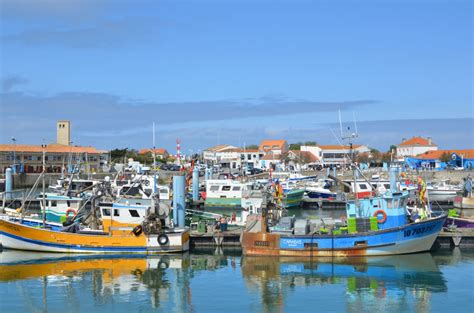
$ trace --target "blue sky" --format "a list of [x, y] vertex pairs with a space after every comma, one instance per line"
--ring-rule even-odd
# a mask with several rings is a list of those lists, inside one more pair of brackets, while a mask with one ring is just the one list
[[157, 145], [173, 150], [176, 138], [180, 138], [184, 150], [198, 151], [221, 142], [239, 145], [256, 143], [265, 138], [283, 138], [291, 141], [313, 140], [325, 144], [337, 143], [339, 108], [346, 128], [356, 117], [360, 136], [357, 142], [385, 150], [392, 144], [412, 135], [430, 136], [443, 148], [474, 148], [474, 130], [472, 42], [473, 16], [472, 2], [467, 0], [403, 0], [265, 1], [61, 1], [3, 0], [1, 4], [0, 38], [1, 46], [0, 143], [8, 143], [13, 135], [21, 143], [37, 144], [55, 141], [55, 121], [69, 118], [73, 125], [72, 137], [75, 144], [90, 145], [108, 149], [118, 147], [142, 148], [152, 146], [152, 122], [156, 123]]

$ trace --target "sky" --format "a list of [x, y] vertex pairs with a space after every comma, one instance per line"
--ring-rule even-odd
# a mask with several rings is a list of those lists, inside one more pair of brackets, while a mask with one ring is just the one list
[[178, 137], [184, 153], [194, 153], [218, 144], [246, 145], [257, 144], [264, 139], [285, 139], [290, 142], [315, 141], [321, 144], [336, 144], [341, 142], [339, 110], [344, 133], [358, 131], [354, 143], [367, 145], [384, 151], [404, 138], [415, 136], [431, 137], [442, 149], [474, 148], [473, 59], [473, 5], [471, 0], [329, 0], [313, 1], [291, 0], [150, 1], [28, 0], [1, 0], [0, 5], [0, 143], [10, 143], [13, 136], [18, 144], [36, 144], [55, 142], [56, 120], [71, 120], [74, 145], [90, 145], [103, 149], [153, 147], [152, 123], [156, 125], [156, 146], [174, 151]]

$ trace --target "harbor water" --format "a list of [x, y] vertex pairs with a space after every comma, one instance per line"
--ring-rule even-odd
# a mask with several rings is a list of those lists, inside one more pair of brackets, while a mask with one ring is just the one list
[[150, 257], [133, 255], [83, 255], [47, 254], [12, 251], [3, 251], [0, 255], [0, 312], [225, 312], [398, 312], [473, 312], [474, 250], [462, 250], [457, 248], [429, 253], [384, 257], [338, 259], [334, 258], [263, 258], [242, 256], [239, 250], [218, 250], [195, 252], [186, 254], [154, 256]]

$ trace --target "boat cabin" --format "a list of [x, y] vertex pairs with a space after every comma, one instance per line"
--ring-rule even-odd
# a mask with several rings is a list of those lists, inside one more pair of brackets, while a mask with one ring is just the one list
[[377, 217], [379, 229], [386, 229], [406, 225], [407, 223], [407, 217], [406, 206], [409, 196], [408, 192], [388, 194], [376, 197], [348, 201], [346, 204], [346, 212], [348, 218], [364, 218]]
[[45, 201], [46, 207], [44, 210], [42, 200], [42, 195], [38, 195], [37, 198], [39, 201], [41, 212], [45, 211], [46, 215], [46, 220], [50, 222], [59, 223], [64, 222], [68, 214], [74, 215], [81, 207], [83, 203], [83, 199], [76, 197], [71, 197], [47, 193], [45, 195]]
[[213, 198], [233, 198], [238, 199], [242, 198], [242, 192], [246, 186], [244, 184], [231, 180], [208, 180], [206, 183], [206, 199]]
[[115, 234], [120, 233], [130, 233], [133, 228], [141, 224], [146, 216], [147, 211], [149, 208], [148, 206], [140, 205], [131, 205], [115, 203], [101, 203], [99, 204], [101, 219], [102, 217], [103, 231], [108, 232]]

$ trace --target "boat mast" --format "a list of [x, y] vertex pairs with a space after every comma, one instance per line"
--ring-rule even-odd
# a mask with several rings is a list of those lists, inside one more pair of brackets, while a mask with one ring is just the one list
[[42, 162], [43, 166], [42, 177], [42, 204], [43, 210], [42, 214], [43, 220], [43, 228], [46, 228], [46, 210], [45, 191], [45, 180], [46, 164], [45, 160], [46, 150], [45, 151], [46, 145], [44, 144], [42, 144]]

